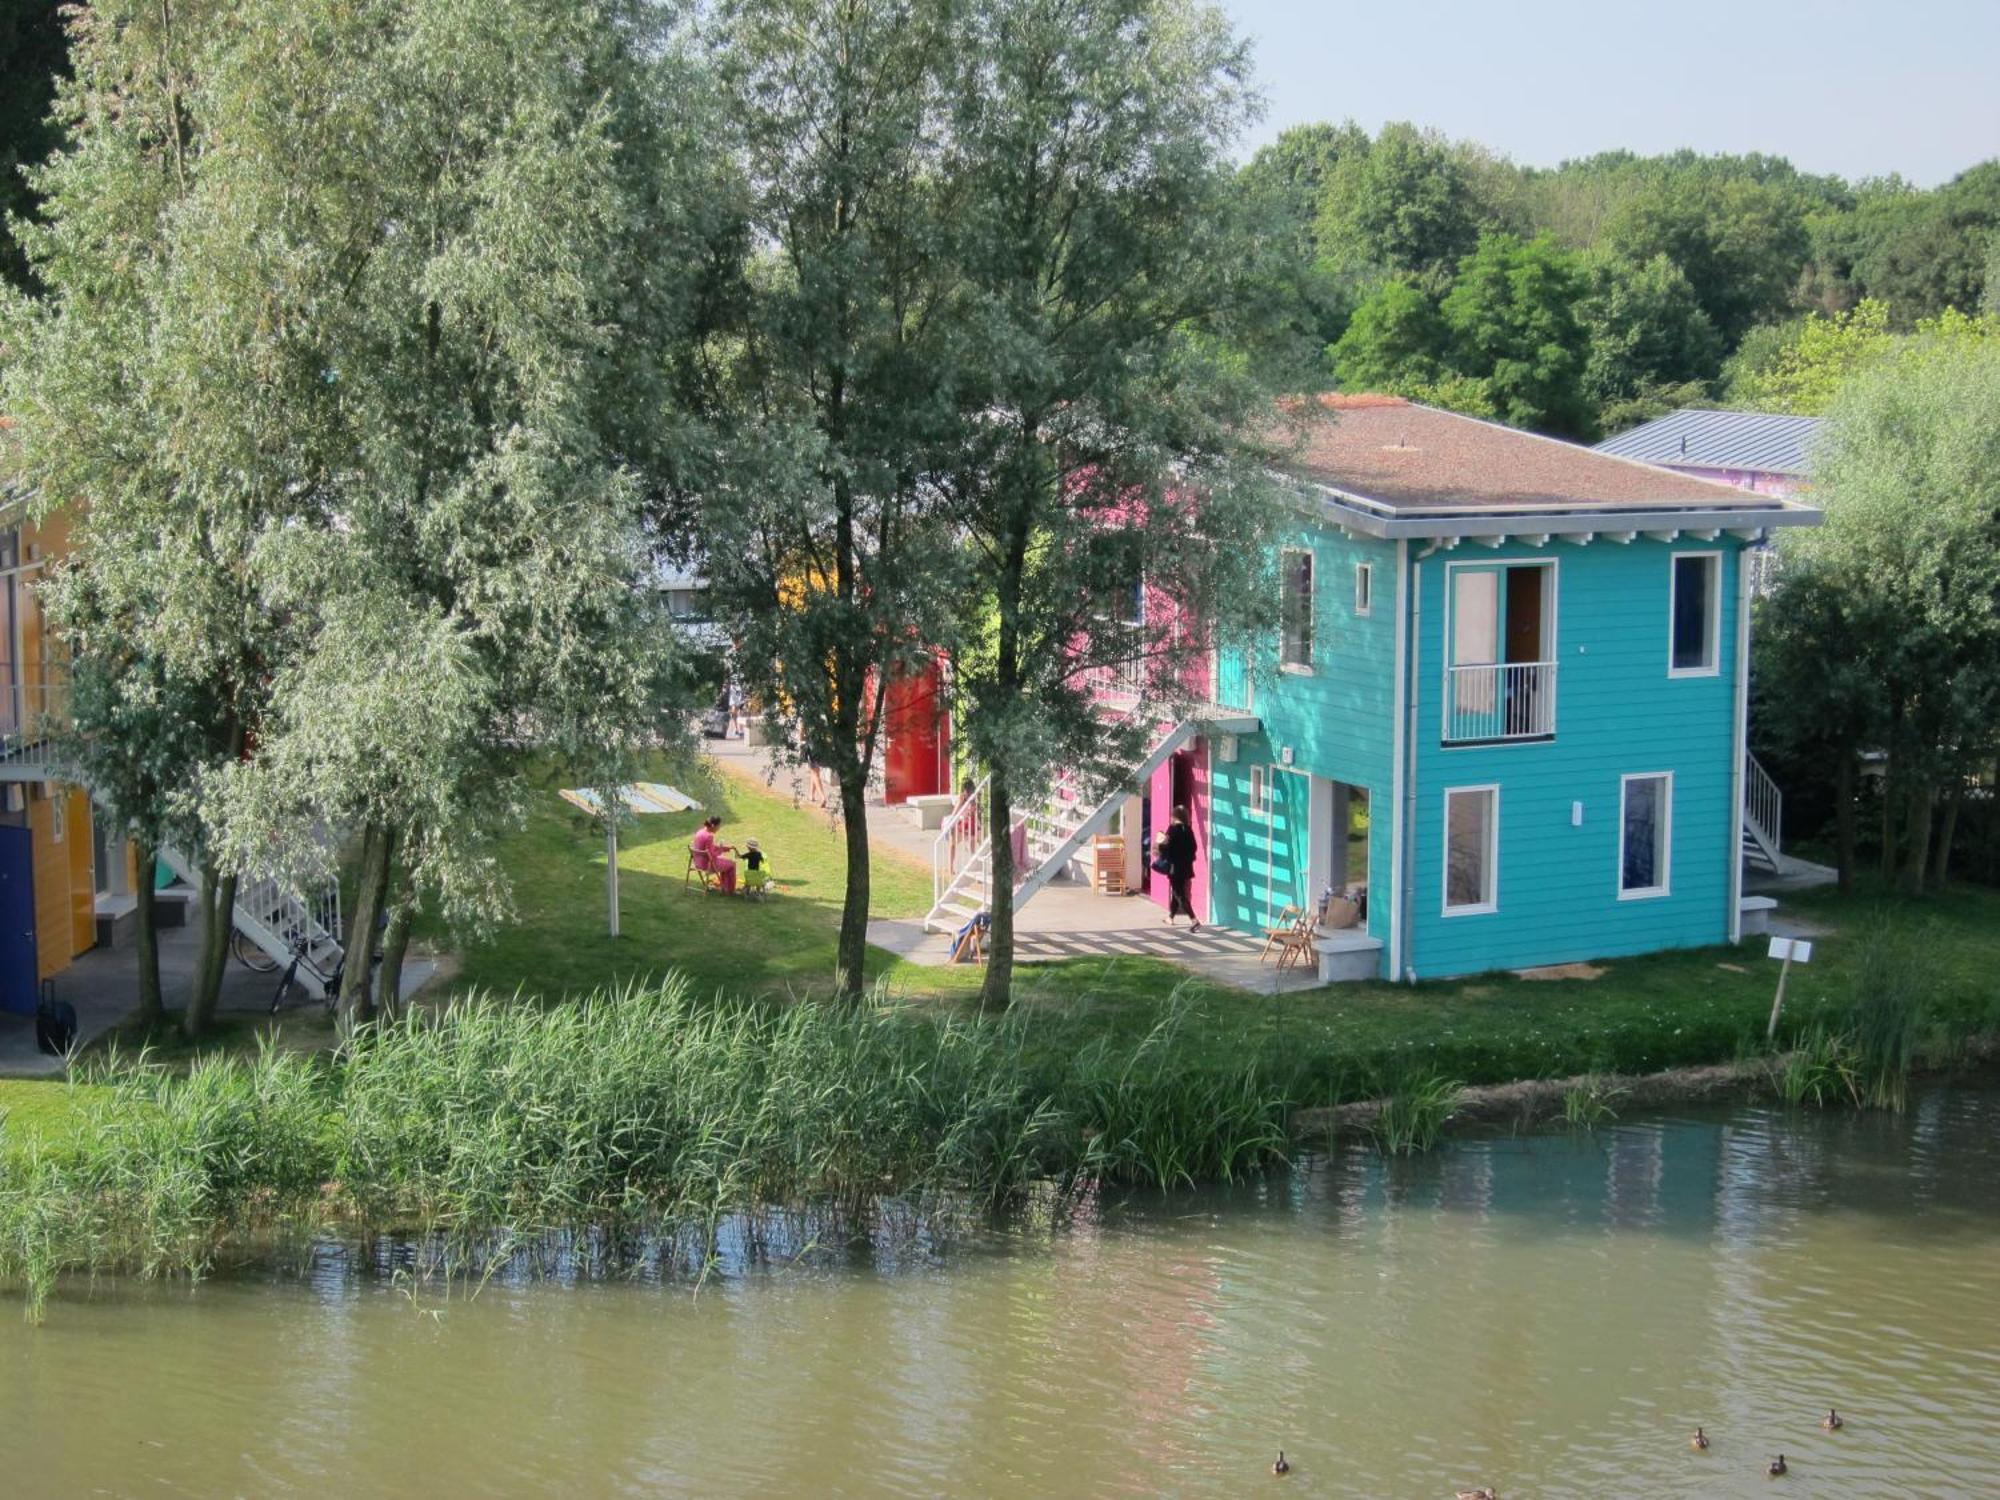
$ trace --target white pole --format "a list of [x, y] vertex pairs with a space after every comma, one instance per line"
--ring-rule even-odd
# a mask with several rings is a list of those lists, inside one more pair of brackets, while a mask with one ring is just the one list
[[609, 928], [609, 935], [616, 939], [620, 934], [620, 918], [617, 827], [615, 807], [608, 811], [606, 823], [607, 851], [607, 888]]

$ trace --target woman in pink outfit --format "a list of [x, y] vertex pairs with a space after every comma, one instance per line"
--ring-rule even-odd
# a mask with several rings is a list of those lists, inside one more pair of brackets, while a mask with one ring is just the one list
[[720, 815], [710, 815], [689, 842], [699, 867], [704, 865], [714, 872], [724, 895], [733, 894], [736, 888], [737, 868], [735, 861], [727, 857], [734, 847], [718, 841], [718, 832], [721, 821]]

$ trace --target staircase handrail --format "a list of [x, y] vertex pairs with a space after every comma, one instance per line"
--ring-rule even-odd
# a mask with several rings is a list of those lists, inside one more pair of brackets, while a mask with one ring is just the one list
[[1774, 857], [1779, 853], [1782, 822], [1782, 791], [1754, 755], [1745, 751], [1744, 815]]
[[990, 788], [991, 772], [979, 780], [969, 792], [955, 803], [941, 826], [933, 847], [933, 907], [942, 901], [963, 867], [955, 862], [959, 850], [958, 835], [962, 820], [971, 812], [976, 821], [973, 825], [981, 835], [967, 851], [967, 864], [984, 854], [990, 856], [990, 833], [983, 818], [978, 817], [977, 808]]

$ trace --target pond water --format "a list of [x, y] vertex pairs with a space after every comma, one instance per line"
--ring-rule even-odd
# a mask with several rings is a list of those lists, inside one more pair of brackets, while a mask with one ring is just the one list
[[[306, 1275], [220, 1277], [194, 1288], [111, 1282], [67, 1287], [34, 1329], [0, 1306], [0, 1378], [11, 1412], [0, 1437], [0, 1493], [27, 1496], [933, 1495], [1008, 1496], [1239, 1495], [1263, 1486], [1280, 1445], [1294, 1464], [1285, 1495], [1439, 1496], [1490, 1483], [1504, 1496], [1953, 1495], [2000, 1486], [2000, 1092], [1937, 1088], [1898, 1118], [1752, 1108], [1628, 1122], [1592, 1135], [1470, 1140], [1413, 1163], [1345, 1151], [1281, 1178], [1235, 1190], [1106, 1200], [1061, 1229], [984, 1234], [941, 1255], [859, 1253], [681, 1283], [495, 1281], [471, 1298], [359, 1271], [330, 1251]], [[1779, 1449], [1792, 1467], [1781, 1487], [1763, 1472]], [[1830, 1403], [1849, 1418], [1839, 1434], [1817, 1426]], [[1714, 1440], [1706, 1454], [1686, 1442], [1698, 1422]]]

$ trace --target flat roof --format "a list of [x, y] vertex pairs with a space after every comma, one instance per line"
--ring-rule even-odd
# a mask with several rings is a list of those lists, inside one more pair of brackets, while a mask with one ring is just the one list
[[1679, 529], [1743, 529], [1816, 524], [1821, 514], [1810, 507], [1399, 398], [1375, 395], [1329, 395], [1295, 401], [1286, 408], [1297, 425], [1278, 437], [1292, 439], [1276, 468], [1318, 490], [1342, 522], [1374, 535], [1395, 536]]
[[1600, 442], [1597, 451], [1670, 467], [1695, 467], [1803, 477], [1809, 471], [1812, 447], [1826, 425], [1824, 418], [1754, 412], [1681, 409]]

